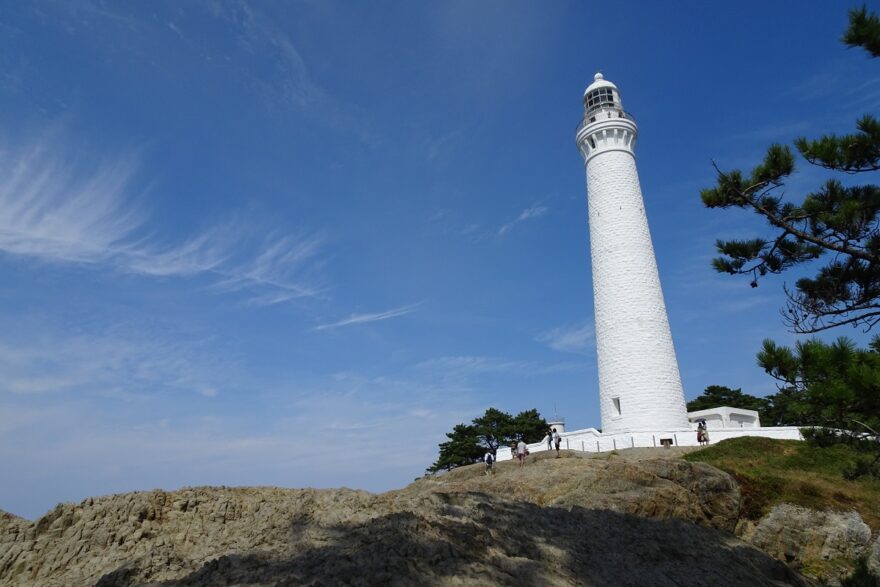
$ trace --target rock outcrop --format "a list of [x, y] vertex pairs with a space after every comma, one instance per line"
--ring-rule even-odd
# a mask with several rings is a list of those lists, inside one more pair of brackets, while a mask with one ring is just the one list
[[838, 579], [849, 574], [855, 560], [868, 554], [872, 536], [871, 530], [856, 511], [843, 512], [815, 510], [783, 503], [775, 507], [755, 525], [742, 532], [741, 538], [777, 559], [793, 564], [798, 568], [810, 569], [830, 580]]
[[867, 566], [870, 572], [877, 577], [880, 577], [880, 536], [874, 541], [874, 543], [867, 557]]
[[683, 519], [708, 527], [733, 531], [738, 519], [740, 504], [740, 490], [731, 476], [709, 465], [670, 458], [643, 458], [658, 452], [637, 449], [616, 454], [592, 455], [565, 451], [559, 459], [552, 453], [539, 453], [530, 457], [531, 462], [514, 476], [484, 475], [480, 467], [467, 467], [456, 469], [445, 475], [423, 478], [402, 491], [409, 493], [424, 491], [479, 491], [544, 505], [568, 507], [577, 506], [593, 509], [603, 509], [657, 519]]
[[270, 488], [203, 488], [123, 494], [60, 505], [35, 522], [0, 515], [0, 585], [127, 587], [133, 585], [447, 585], [680, 585], [698, 578], [702, 584], [747, 585], [808, 585], [807, 581], [783, 564], [726, 532], [736, 521], [739, 493], [730, 477], [710, 467], [676, 460], [629, 461], [624, 458], [579, 458], [570, 454], [563, 458], [534, 458], [521, 470], [513, 463], [499, 463], [495, 476], [483, 476], [479, 465], [418, 481], [402, 490], [377, 495], [353, 490], [301, 490]]

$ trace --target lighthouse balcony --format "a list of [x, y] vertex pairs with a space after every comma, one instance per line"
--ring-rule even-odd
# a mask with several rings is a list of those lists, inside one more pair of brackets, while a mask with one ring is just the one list
[[629, 120], [635, 123], [635, 118], [629, 113], [623, 110], [616, 108], [603, 108], [605, 109], [596, 110], [586, 113], [576, 127], [576, 136], [581, 130], [588, 125], [603, 121], [618, 119], [624, 119]]
[[[624, 116], [615, 117], [609, 118], [600, 118], [592, 122], [588, 117], [578, 128], [576, 139], [576, 144], [586, 163], [596, 155], [610, 151], [626, 151], [632, 155], [638, 133], [636, 124], [632, 119]], [[627, 115], [624, 111], [618, 111], [613, 114], [619, 114]]]

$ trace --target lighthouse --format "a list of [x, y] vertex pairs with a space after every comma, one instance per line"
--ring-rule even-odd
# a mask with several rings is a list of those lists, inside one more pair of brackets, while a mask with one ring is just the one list
[[[617, 86], [598, 73], [583, 94], [584, 114], [576, 129], [576, 144], [585, 162], [601, 418], [601, 430], [592, 427], [567, 431], [554, 424], [561, 436], [561, 449], [599, 453], [628, 448], [653, 448], [697, 445], [697, 422], [704, 421], [714, 442], [745, 435], [790, 440], [804, 440], [799, 427], [761, 427], [758, 411], [722, 406], [688, 413], [662, 291], [637, 170], [634, 149], [638, 133], [637, 123], [623, 107]], [[512, 459], [514, 455], [508, 447], [499, 447], [496, 456], [500, 461]], [[532, 452], [549, 450], [545, 440], [528, 446]]]
[[636, 122], [623, 108], [618, 88], [598, 73], [583, 95], [584, 115], [576, 130], [576, 143], [585, 163], [597, 350], [602, 434], [609, 434], [656, 430], [690, 430], [682, 386], [637, 172], [634, 149], [638, 133]]

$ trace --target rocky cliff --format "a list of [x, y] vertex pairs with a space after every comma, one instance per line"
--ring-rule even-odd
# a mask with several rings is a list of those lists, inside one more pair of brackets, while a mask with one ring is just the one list
[[707, 465], [641, 455], [596, 457], [569, 453], [559, 459], [536, 454], [522, 470], [513, 463], [499, 463], [495, 475], [485, 476], [479, 464], [417, 481], [404, 489], [377, 495], [361, 491], [260, 488], [201, 488], [133, 493], [86, 500], [79, 504], [62, 504], [34, 523], [7, 515], [0, 516], [0, 586], [275, 585], [674, 585], [696, 582], [715, 585], [806, 585], [811, 584], [784, 564], [732, 535], [738, 517], [739, 489], [728, 475]]
[[840, 579], [850, 574], [859, 558], [865, 557], [872, 570], [880, 562], [870, 549], [872, 533], [870, 528], [855, 511], [815, 510], [784, 503], [774, 507], [770, 512], [756, 523], [741, 524], [738, 529], [740, 537], [779, 560], [785, 561], [810, 574], [821, 578], [830, 584], [839, 584]]

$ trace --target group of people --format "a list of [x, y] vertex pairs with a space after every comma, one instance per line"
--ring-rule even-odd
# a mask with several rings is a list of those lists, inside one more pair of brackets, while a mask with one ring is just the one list
[[[511, 454], [515, 455], [520, 468], [524, 465], [526, 457], [529, 455], [528, 445], [521, 439], [517, 442], [510, 445]], [[555, 428], [549, 430], [546, 438], [548, 450], [556, 450], [556, 457], [559, 458], [560, 452], [561, 437]], [[699, 420], [697, 428], [697, 437], [698, 443], [702, 446], [709, 445], [709, 437], [705, 420]], [[485, 474], [491, 474], [495, 471], [493, 467], [495, 460], [495, 453], [490, 449], [485, 454], [483, 460], [485, 464]]]
[[698, 422], [697, 433], [697, 439], [700, 446], [705, 446], [709, 444], [709, 437], [705, 420], [701, 420]]
[[551, 428], [553, 429], [548, 430], [547, 443], [548, 447], [548, 451], [553, 449], [555, 444], [555, 449], [557, 453], [557, 458], [559, 457], [559, 453], [561, 441], [561, 437], [555, 428]]
[[[510, 445], [511, 454], [515, 456], [518, 462], [519, 467], [523, 466], [526, 458], [529, 454], [528, 446], [522, 438], [517, 442]], [[548, 430], [547, 440], [548, 450], [552, 450], [555, 445], [556, 457], [559, 458], [560, 452], [561, 437], [555, 428]], [[492, 474], [494, 471], [493, 467], [495, 460], [495, 455], [491, 449], [486, 452], [483, 459], [486, 467], [485, 474]]]

